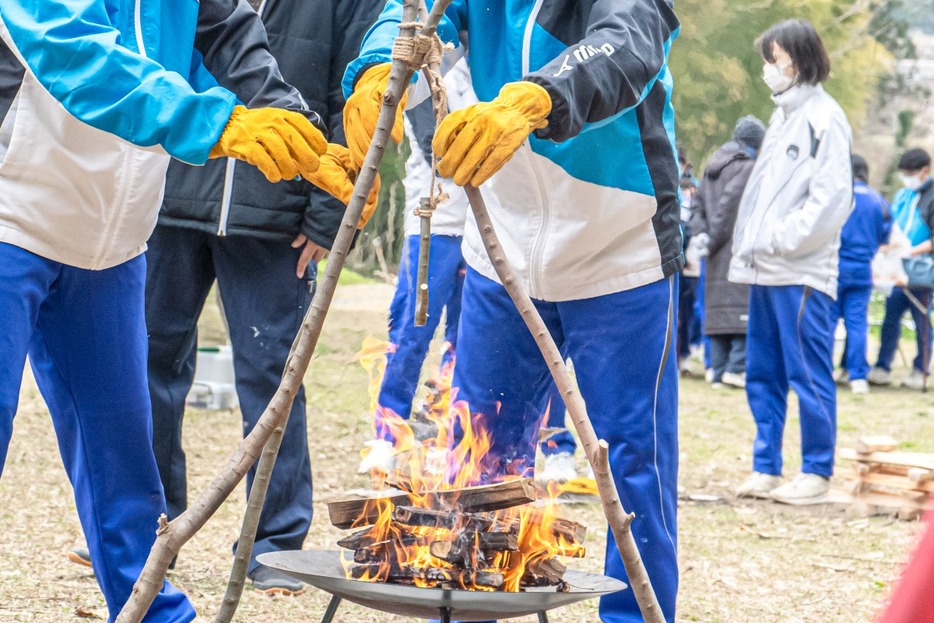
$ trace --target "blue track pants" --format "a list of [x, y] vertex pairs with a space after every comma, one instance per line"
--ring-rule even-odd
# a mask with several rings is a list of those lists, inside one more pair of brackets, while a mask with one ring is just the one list
[[850, 380], [866, 379], [870, 369], [867, 359], [868, 323], [868, 310], [872, 289], [872, 284], [851, 284], [841, 283], [838, 287], [837, 299], [834, 303], [832, 310], [834, 328], [839, 318], [843, 318], [846, 331], [846, 339], [844, 355], [841, 365], [847, 370]]
[[[86, 271], [51, 261], [17, 247], [0, 242], [0, 317], [3, 329], [0, 339], [0, 468], [6, 458], [27, 352], [40, 390], [51, 413], [64, 466], [73, 487], [78, 514], [88, 545], [95, 574], [113, 620], [127, 599], [153, 544], [159, 515], [165, 512], [163, 492], [151, 447], [152, 424], [146, 374], [147, 342], [144, 314], [145, 259], [141, 256], [105, 271]], [[196, 614], [185, 596], [166, 582], [144, 620], [148, 623], [170, 623], [191, 621]]]
[[[609, 442], [611, 467], [624, 508], [637, 514], [632, 528], [667, 621], [674, 621], [678, 576], [676, 551], [677, 443], [677, 371], [675, 347], [678, 289], [676, 276], [637, 289], [584, 300], [555, 303], [534, 301], [557, 344], [574, 362], [578, 383], [597, 436]], [[511, 472], [531, 474], [539, 426], [548, 394], [549, 371], [531, 335], [504, 288], [468, 267], [462, 304], [458, 355], [453, 382], [456, 399], [467, 401], [472, 414], [478, 414], [492, 436], [492, 452], [500, 475]], [[643, 620], [630, 589], [601, 599], [600, 614], [603, 623], [637, 622]], [[626, 581], [626, 574], [611, 533], [607, 536], [606, 573]]]
[[[186, 398], [194, 378], [197, 343], [197, 322], [215, 279], [222, 298], [234, 359], [235, 380], [245, 436], [251, 432], [278, 388], [289, 350], [312, 298], [311, 288], [317, 267], [311, 262], [305, 279], [296, 279], [295, 268], [301, 250], [290, 248], [288, 241], [239, 236], [226, 237], [184, 228], [157, 226], [150, 240], [147, 253], [146, 316], [149, 333], [149, 383], [152, 400], [154, 435], [153, 447], [166, 495], [169, 519], [175, 518], [187, 508], [186, 460], [182, 442], [182, 429]], [[312, 479], [307, 438], [306, 402], [304, 388], [300, 388], [292, 405], [279, 453], [270, 480], [249, 566], [250, 573], [259, 566], [255, 557], [266, 552], [301, 549], [312, 521]], [[247, 474], [247, 491], [251, 490], [256, 464]]]
[[833, 301], [827, 294], [800, 286], [766, 286], [752, 285], [750, 292], [746, 371], [746, 394], [756, 426], [753, 454], [753, 469], [757, 472], [773, 475], [782, 474], [782, 442], [787, 410], [787, 397], [790, 386], [799, 398], [803, 463], [801, 472], [827, 477], [832, 476], [836, 435], [836, 388], [832, 377], [834, 332]]
[[913, 362], [913, 368], [921, 372], [930, 367], [932, 343], [932, 332], [930, 314], [932, 290], [917, 288], [908, 290], [927, 311], [923, 312], [916, 307], [901, 288], [896, 288], [886, 300], [885, 314], [881, 331], [881, 342], [876, 367], [890, 371], [901, 334], [901, 320], [906, 311], [910, 311], [916, 327], [917, 354]]
[[[387, 358], [387, 363], [378, 399], [378, 405], [406, 419], [410, 416], [421, 370], [431, 342], [445, 309], [447, 313], [447, 326], [444, 339], [450, 344], [443, 363], [452, 356], [458, 340], [456, 328], [460, 311], [460, 302], [465, 266], [461, 250], [462, 236], [432, 235], [428, 273], [429, 299], [427, 325], [415, 327], [414, 316], [416, 302], [417, 274], [420, 237], [415, 235], [406, 237], [396, 293], [390, 307], [389, 322], [389, 340], [392, 346]], [[387, 438], [389, 431], [382, 431], [377, 420], [377, 437]]]

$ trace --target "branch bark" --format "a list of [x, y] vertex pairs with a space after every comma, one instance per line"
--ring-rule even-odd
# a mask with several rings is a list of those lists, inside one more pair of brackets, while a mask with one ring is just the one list
[[[414, 72], [405, 63], [394, 60], [375, 132], [363, 166], [356, 179], [354, 194], [346, 210], [330, 254], [330, 259], [316, 294], [296, 339], [296, 348], [287, 361], [280, 386], [252, 432], [246, 437], [211, 484], [184, 513], [170, 523], [161, 517], [155, 543], [128, 600], [116, 618], [116, 623], [139, 623], [164, 585], [169, 563], [179, 551], [207, 522], [246, 474], [276, 429], [285, 426], [294, 398], [301, 384], [318, 340], [361, 215], [391, 133], [400, 99]], [[404, 0], [403, 21], [411, 25], [417, 16], [418, 0]], [[401, 36], [411, 36], [416, 33], [413, 25], [402, 30]], [[450, 0], [440, 0], [435, 5], [440, 8], [438, 19]]]

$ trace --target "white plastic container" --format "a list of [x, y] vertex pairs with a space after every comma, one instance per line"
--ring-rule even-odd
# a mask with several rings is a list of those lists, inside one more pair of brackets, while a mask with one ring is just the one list
[[186, 399], [186, 403], [189, 407], [218, 410], [236, 408], [239, 403], [234, 384], [234, 371], [232, 353], [230, 346], [200, 347], [197, 352], [195, 374], [193, 385]]

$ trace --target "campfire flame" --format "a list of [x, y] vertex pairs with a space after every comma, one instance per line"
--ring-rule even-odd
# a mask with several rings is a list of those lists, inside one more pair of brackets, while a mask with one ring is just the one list
[[[370, 373], [371, 406], [377, 414], [377, 435], [383, 438], [388, 431], [397, 452], [395, 468], [388, 484], [403, 484], [408, 497], [404, 508], [424, 509], [419, 521], [438, 515], [429, 525], [411, 525], [399, 519], [397, 506], [389, 499], [374, 499], [353, 527], [367, 530], [357, 535], [367, 544], [355, 552], [352, 559], [342, 557], [348, 578], [365, 581], [388, 582], [399, 576], [419, 587], [445, 586], [474, 590], [520, 591], [530, 566], [555, 556], [583, 557], [584, 549], [580, 542], [556, 529], [558, 487], [549, 486], [548, 497], [536, 503], [485, 513], [462, 513], [455, 495], [440, 497], [438, 492], [450, 492], [481, 484], [491, 476], [491, 439], [478, 416], [471, 414], [467, 403], [457, 400], [451, 389], [452, 361], [427, 383], [431, 391], [421, 410], [409, 421], [376, 403], [389, 344], [368, 337], [357, 359]], [[484, 533], [501, 533], [495, 536], [515, 535], [518, 550], [483, 550]], [[445, 550], [445, 543], [460, 551], [458, 565], [432, 553], [432, 544]], [[434, 434], [420, 438], [412, 428], [425, 423], [434, 427]], [[452, 425], [456, 423], [461, 436], [455, 445]], [[505, 481], [518, 476], [501, 476]]]

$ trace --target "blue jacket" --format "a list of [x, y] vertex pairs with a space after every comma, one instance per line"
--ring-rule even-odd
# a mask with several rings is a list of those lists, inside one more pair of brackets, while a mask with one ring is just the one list
[[928, 178], [916, 191], [905, 188], [898, 191], [893, 198], [892, 214], [895, 221], [913, 245], [918, 245], [931, 238], [934, 230], [934, 180]]
[[862, 181], [857, 179], [854, 183], [854, 209], [843, 228], [841, 234], [839, 284], [844, 285], [872, 285], [871, 269], [871, 263], [880, 245], [887, 242], [891, 228], [892, 221], [888, 203], [882, 195]]
[[[678, 178], [671, 99], [672, 79], [666, 61], [680, 27], [669, 0], [561, 0], [545, 2], [526, 0], [453, 0], [438, 31], [443, 40], [457, 43], [460, 30], [469, 30], [469, 63], [479, 101], [491, 101], [505, 83], [526, 79], [544, 87], [554, 104], [547, 127], [536, 131], [527, 143], [483, 189], [504, 250], [533, 297], [553, 301], [589, 298], [638, 287], [678, 272], [683, 262], [679, 223]], [[387, 62], [403, 11], [401, 0], [389, 0], [379, 19], [365, 37], [359, 58], [348, 66], [343, 89], [349, 94], [359, 73], [370, 64]], [[465, 257], [470, 265], [489, 278], [496, 278], [470, 216], [465, 234]]]

